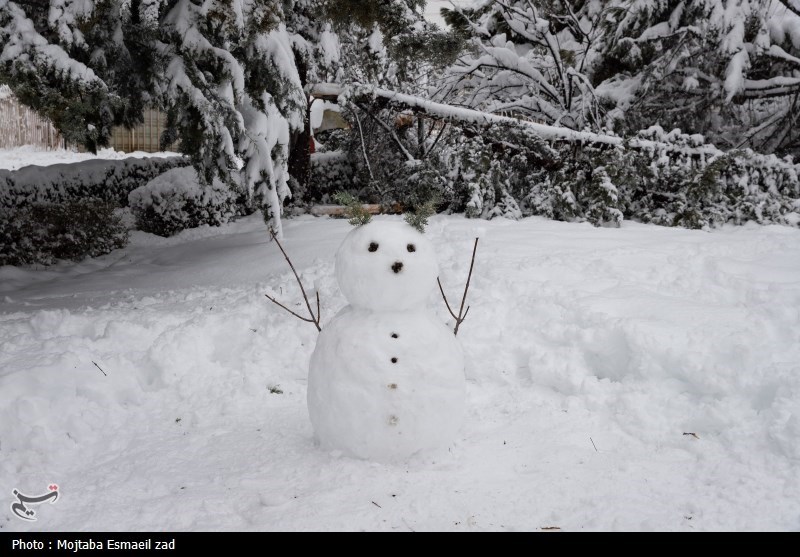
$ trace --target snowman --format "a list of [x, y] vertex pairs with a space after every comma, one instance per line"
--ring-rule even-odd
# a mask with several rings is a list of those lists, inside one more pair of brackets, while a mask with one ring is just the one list
[[335, 257], [335, 270], [338, 283], [349, 304], [339, 312], [321, 332], [311, 359], [308, 381], [308, 408], [315, 435], [323, 449], [336, 450], [353, 457], [382, 461], [404, 459], [416, 453], [446, 446], [453, 441], [462, 423], [465, 411], [465, 382], [463, 352], [452, 331], [439, 322], [426, 303], [436, 284], [438, 266], [432, 244], [415, 228], [404, 222], [374, 221], [357, 227], [346, 236]]

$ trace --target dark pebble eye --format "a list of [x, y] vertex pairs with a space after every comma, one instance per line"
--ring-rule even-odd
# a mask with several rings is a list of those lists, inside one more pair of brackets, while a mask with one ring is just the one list
[[408, 244], [407, 247], [407, 251], [410, 252], [415, 252], [416, 250], [416, 248], [414, 244]]
[[368, 251], [370, 252], [374, 252], [378, 250], [379, 245], [375, 242], [371, 242], [369, 245]]

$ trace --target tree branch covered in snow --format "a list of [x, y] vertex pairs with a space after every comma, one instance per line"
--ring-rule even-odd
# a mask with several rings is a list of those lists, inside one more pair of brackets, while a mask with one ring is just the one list
[[720, 146], [732, 148], [739, 144], [744, 130], [748, 146], [765, 153], [800, 154], [800, 133], [795, 125], [798, 115], [795, 99], [800, 91], [800, 83], [796, 74], [800, 57], [800, 21], [796, 0], [705, 0], [694, 2], [628, 0], [610, 3], [605, 10], [605, 35], [593, 77], [598, 95], [609, 112], [609, 120], [620, 132], [629, 133], [657, 122], [667, 127], [678, 127], [690, 133], [703, 133]]
[[581, 144], [626, 145], [635, 149], [659, 149], [669, 151], [679, 151], [686, 154], [698, 156], [723, 154], [724, 153], [712, 145], [704, 144], [702, 137], [698, 137], [695, 145], [677, 145], [673, 143], [634, 138], [627, 141], [619, 136], [583, 131], [577, 131], [569, 128], [537, 123], [507, 116], [498, 115], [467, 108], [453, 106], [410, 95], [383, 89], [365, 86], [358, 89], [361, 94], [383, 99], [401, 109], [409, 107], [433, 117], [445, 120], [484, 127], [495, 125], [510, 125], [518, 128], [532, 137], [542, 138], [551, 141], [563, 141]]
[[577, 14], [565, 1], [563, 13], [553, 7], [545, 12], [542, 4], [523, 0], [493, 0], [474, 10], [455, 9], [447, 13], [447, 18], [471, 39], [472, 48], [460, 57], [450, 71], [436, 98], [493, 113], [516, 115], [544, 123], [582, 129], [587, 125], [596, 129], [599, 124], [597, 108], [592, 85], [584, 73], [596, 32], [596, 15], [584, 12]]

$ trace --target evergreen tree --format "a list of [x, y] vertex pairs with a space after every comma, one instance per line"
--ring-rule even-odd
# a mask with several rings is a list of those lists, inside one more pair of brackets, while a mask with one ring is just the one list
[[308, 98], [304, 87], [313, 81], [357, 77], [355, 69], [368, 64], [341, 64], [338, 33], [361, 39], [351, 44], [366, 45], [381, 55], [375, 67], [403, 80], [403, 64], [387, 64], [393, 55], [404, 54], [405, 37], [420, 42], [422, 0], [391, 0], [379, 3], [360, 0], [65, 0], [0, 0], [0, 82], [8, 83], [21, 101], [48, 116], [69, 141], [80, 142], [92, 150], [108, 144], [112, 126], [139, 123], [145, 105], [166, 110], [169, 128], [161, 142], [168, 144], [180, 137], [182, 151], [190, 157], [204, 183], [210, 184], [215, 177], [247, 194], [252, 203], [263, 208], [267, 220], [277, 234], [281, 234], [280, 216], [284, 200], [290, 195], [288, 165], [292, 144], [307, 152]]

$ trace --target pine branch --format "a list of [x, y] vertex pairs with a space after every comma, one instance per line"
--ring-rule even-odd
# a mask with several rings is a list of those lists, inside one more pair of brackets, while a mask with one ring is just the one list
[[296, 317], [304, 321], [312, 323], [316, 326], [317, 330], [321, 332], [320, 321], [320, 305], [319, 292], [316, 292], [317, 312], [315, 316], [310, 303], [302, 282], [296, 270], [277, 237], [273, 229], [270, 228], [270, 234], [272, 238], [276, 243], [291, 269], [300, 287], [307, 308], [311, 317], [310, 318], [304, 317], [295, 312], [279, 302], [274, 298], [265, 293], [265, 296], [271, 301]]
[[371, 219], [371, 214], [352, 194], [345, 192], [337, 192], [333, 197], [334, 200], [345, 207], [344, 214], [349, 219], [349, 223], [354, 226], [361, 226], [369, 223]]
[[415, 207], [414, 211], [406, 213], [404, 219], [409, 225], [413, 227], [421, 233], [423, 234], [428, 223], [428, 218], [435, 214], [437, 205], [439, 201], [439, 196], [435, 196], [431, 199], [430, 199], [424, 203]]
[[469, 310], [471, 306], [467, 306], [465, 311], [464, 308], [474, 266], [475, 259], [479, 238], [475, 238], [470, 267], [458, 315], [454, 313], [448, 301], [443, 289], [441, 282], [437, 276], [437, 281], [441, 293], [447, 308], [452, 317], [457, 321], [454, 329], [454, 335], [457, 335], [460, 325], [466, 318]]

